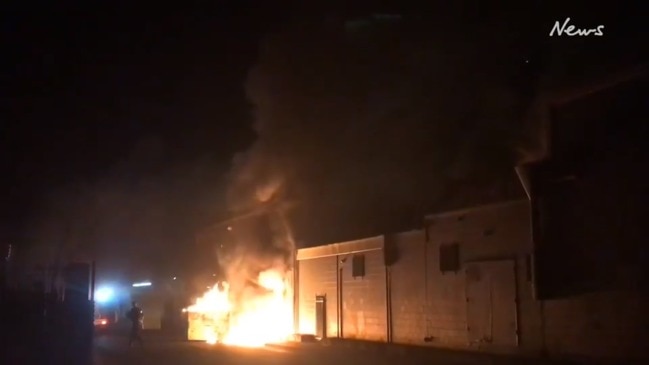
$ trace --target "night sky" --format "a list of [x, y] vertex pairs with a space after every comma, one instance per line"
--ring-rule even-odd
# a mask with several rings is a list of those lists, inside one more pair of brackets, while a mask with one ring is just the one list
[[[155, 15], [148, 9], [59, 8], [32, 10], [15, 8], [14, 12], [3, 12], [3, 43], [9, 50], [2, 76], [4, 89], [9, 92], [3, 98], [2, 153], [3, 174], [2, 239], [20, 247], [32, 245], [43, 238], [41, 222], [65, 213], [51, 213], [51, 205], [61, 206], [81, 195], [80, 190], [91, 190], [95, 196], [102, 185], [121, 192], [125, 201], [133, 202], [142, 196], [142, 191], [154, 192], [154, 200], [162, 199], [178, 221], [177, 227], [159, 220], [153, 224], [168, 224], [162, 235], [179, 246], [191, 241], [192, 230], [225, 212], [218, 190], [231, 163], [233, 152], [246, 149], [253, 139], [249, 102], [245, 98], [243, 81], [256, 56], [259, 37], [275, 22], [270, 13], [246, 12], [243, 6], [220, 11], [190, 12], [184, 16], [166, 9]], [[108, 244], [117, 252], [137, 243]], [[140, 230], [152, 230], [141, 225]]]
[[4, 32], [12, 51], [4, 77], [9, 83], [10, 100], [5, 99], [10, 118], [3, 126], [3, 163], [8, 171], [11, 202], [13, 213], [3, 217], [25, 218], [14, 211], [29, 213], [28, 204], [37, 202], [41, 197], [32, 195], [74, 180], [98, 179], [115, 163], [129, 158], [139, 142], [147, 138], [164, 140], [164, 161], [171, 164], [203, 157], [216, 159], [219, 164], [226, 164], [232, 151], [244, 148], [251, 138], [250, 119], [242, 83], [248, 68], [254, 61], [260, 30], [252, 18], [239, 22], [228, 15], [180, 16], [144, 16], [112, 11], [65, 12], [58, 10], [62, 14], [42, 12], [12, 16], [4, 22]]
[[[494, 172], [486, 186], [501, 178], [519, 157], [512, 152], [529, 130], [520, 121], [537, 96], [539, 85], [559, 86], [567, 74], [576, 81], [619, 69], [605, 58], [625, 67], [643, 62], [643, 15], [631, 8], [543, 7], [532, 1], [529, 7], [516, 10], [461, 6], [451, 9], [402, 14], [396, 18], [371, 18], [360, 12], [329, 11], [325, 17], [243, 5], [183, 13], [180, 9], [51, 9], [3, 11], [2, 35], [7, 57], [3, 59], [2, 141], [3, 191], [1, 239], [21, 247], [57, 246], [57, 242], [70, 241], [70, 253], [95, 241], [94, 251], [125, 267], [142, 264], [173, 271], [181, 260], [169, 260], [189, 250], [195, 230], [228, 215], [230, 208], [250, 209], [251, 185], [265, 185], [281, 179], [282, 193], [314, 205], [321, 198], [331, 203], [309, 219], [317, 222], [361, 216], [362, 233], [373, 233], [378, 227], [364, 227], [370, 216], [353, 207], [378, 201], [389, 202], [369, 209], [389, 217], [399, 216], [395, 210], [419, 213], [430, 206], [418, 199], [428, 190], [433, 205], [451, 190], [439, 180], [471, 181], [488, 170]], [[553, 22], [572, 15], [576, 23], [607, 25], [605, 38], [548, 40]], [[467, 156], [481, 156], [499, 162], [485, 164]], [[335, 232], [321, 239], [344, 237], [345, 232]], [[433, 134], [438, 139], [428, 140], [417, 136]], [[401, 123], [384, 121], [402, 117]], [[376, 187], [365, 194], [368, 184]]]

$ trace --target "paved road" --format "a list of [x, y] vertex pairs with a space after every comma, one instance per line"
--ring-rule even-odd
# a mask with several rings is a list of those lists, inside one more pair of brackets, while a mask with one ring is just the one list
[[334, 344], [327, 345], [315, 343], [308, 343], [278, 346], [268, 346], [263, 348], [251, 349], [201, 343], [172, 340], [154, 336], [145, 337], [146, 344], [142, 347], [127, 348], [126, 338], [111, 336], [95, 337], [95, 365], [268, 365], [273, 364], [292, 365], [304, 364], [321, 365], [351, 365], [364, 364], [387, 365], [398, 364], [475, 365], [549, 365], [549, 362], [527, 359], [498, 357], [449, 351], [427, 351], [378, 349], [373, 347], [363, 347]]
[[[213, 346], [202, 343], [162, 340], [148, 340], [144, 347], [127, 348], [124, 338], [108, 337], [100, 337], [95, 340], [95, 365], [174, 365], [178, 364], [187, 365], [219, 364], [250, 365], [280, 364], [285, 365], [298, 364], [331, 365], [360, 364], [369, 361], [368, 354], [358, 351], [328, 348], [316, 345], [272, 346], [255, 349], [230, 347], [217, 345]], [[371, 356], [372, 363], [385, 364], [395, 363], [379, 356]]]

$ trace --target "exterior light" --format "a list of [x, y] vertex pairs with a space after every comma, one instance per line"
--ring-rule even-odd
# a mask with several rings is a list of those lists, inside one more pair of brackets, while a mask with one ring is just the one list
[[132, 286], [135, 287], [148, 287], [152, 285], [152, 283], [150, 282], [140, 282], [136, 283], [133, 283]]
[[99, 289], [95, 292], [95, 300], [99, 303], [106, 303], [112, 300], [114, 296], [114, 291], [112, 288], [108, 287], [104, 287]]

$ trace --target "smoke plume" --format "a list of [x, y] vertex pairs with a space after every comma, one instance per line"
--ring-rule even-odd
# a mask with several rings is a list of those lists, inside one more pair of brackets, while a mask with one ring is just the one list
[[32, 224], [35, 260], [57, 266], [71, 260], [97, 260], [99, 277], [114, 280], [127, 280], [154, 279], [157, 275], [178, 276], [193, 266], [195, 253], [190, 250], [195, 230], [214, 220], [213, 211], [220, 205], [218, 183], [213, 168], [208, 168], [210, 164], [199, 159], [174, 165], [165, 165], [160, 162], [165, 149], [160, 138], [142, 140], [128, 157], [97, 178], [78, 181], [56, 187], [42, 204], [40, 212]]
[[[533, 9], [517, 12], [480, 9], [493, 14], [467, 12], [468, 16], [410, 17], [364, 17], [353, 19], [333, 16], [319, 23], [312, 19], [294, 22], [262, 40], [257, 64], [250, 71], [245, 89], [254, 108], [254, 128], [258, 139], [248, 151], [237, 156], [229, 178], [228, 203], [235, 216], [264, 211], [274, 228], [272, 246], [289, 252], [296, 246], [330, 243], [419, 227], [422, 215], [438, 211], [525, 197], [513, 167], [520, 163], [541, 158], [547, 153], [548, 104], [555, 92], [600, 76], [603, 66], [587, 60], [606, 58], [601, 47], [589, 47], [588, 40], [578, 39], [557, 42], [547, 37], [548, 26], [563, 13], [547, 9], [546, 19]], [[252, 243], [260, 238], [250, 237], [240, 243], [248, 247], [245, 262], [255, 262], [263, 247]], [[231, 272], [244, 272], [240, 267]]]
[[[552, 23], [565, 15], [565, 9], [548, 7], [515, 11], [489, 8], [455, 13], [448, 11], [438, 17], [374, 16], [355, 18], [332, 17], [320, 23], [313, 20], [293, 23], [262, 41], [258, 62], [248, 75], [247, 90], [255, 111], [255, 129], [259, 138], [252, 148], [237, 158], [231, 176], [229, 199], [233, 210], [250, 210], [272, 198], [297, 204], [290, 217], [297, 239], [307, 244], [324, 243], [412, 227], [425, 213], [524, 196], [512, 168], [519, 162], [541, 158], [546, 152], [547, 106], [556, 91], [577, 86], [619, 69], [606, 59], [632, 61], [635, 47], [623, 47], [621, 27], [603, 39], [576, 37], [559, 41], [547, 36]], [[606, 21], [607, 9], [579, 16], [586, 25]]]
[[268, 38], [262, 44], [258, 62], [248, 75], [247, 90], [255, 111], [255, 129], [259, 137], [250, 150], [235, 159], [228, 198], [234, 211], [247, 211], [273, 199], [295, 201], [301, 208], [299, 216], [291, 220], [297, 231], [306, 232], [309, 221], [326, 228], [320, 238], [346, 235], [346, 223], [358, 232], [370, 233], [383, 218], [398, 221], [404, 215], [416, 216], [444, 201], [456, 185], [474, 186], [476, 190], [490, 193], [508, 179], [521, 150], [528, 150], [526, 139], [530, 128], [522, 121], [531, 100], [519, 92], [517, 83], [525, 67], [524, 55], [499, 52], [509, 46], [512, 40], [494, 38], [484, 43], [485, 31], [478, 35], [469, 31], [452, 33], [416, 24], [388, 23], [367, 19], [352, 24], [344, 21], [324, 23], [320, 26], [295, 24]]

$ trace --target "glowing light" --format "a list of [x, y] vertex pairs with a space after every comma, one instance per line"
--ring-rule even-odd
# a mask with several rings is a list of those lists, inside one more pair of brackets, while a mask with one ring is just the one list
[[244, 288], [233, 293], [229, 283], [223, 282], [213, 287], [201, 297], [196, 300], [195, 304], [187, 308], [189, 316], [189, 340], [203, 340], [210, 344], [221, 343], [228, 345], [247, 347], [260, 347], [270, 343], [279, 343], [288, 341], [293, 336], [293, 316], [292, 295], [287, 275], [275, 270], [270, 270], [259, 273], [255, 288], [250, 287]]
[[152, 283], [150, 282], [141, 282], [137, 283], [133, 283], [132, 286], [135, 287], [147, 287], [152, 285]]
[[206, 331], [205, 335], [206, 339], [206, 343], [213, 345], [217, 343], [217, 338], [213, 331]]
[[107, 319], [103, 319], [99, 318], [101, 319], [95, 319], [94, 321], [94, 325], [97, 326], [106, 326], [108, 323]]
[[99, 303], [104, 303], [108, 302], [113, 299], [114, 295], [114, 291], [113, 289], [108, 287], [98, 289], [95, 293], [95, 300]]

